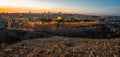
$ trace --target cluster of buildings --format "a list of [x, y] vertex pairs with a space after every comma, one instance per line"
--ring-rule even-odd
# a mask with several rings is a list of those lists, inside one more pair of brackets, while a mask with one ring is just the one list
[[[30, 13], [0, 13], [0, 16], [1, 26], [6, 26], [7, 24], [7, 28], [15, 28], [20, 29], [18, 28], [22, 29], [25, 28], [26, 29], [30, 28], [34, 28], [38, 26], [44, 25], [48, 25], [61, 24], [97, 24], [100, 22], [97, 20], [89, 22], [85, 22], [83, 21], [85, 20], [92, 19], [92, 18], [86, 15], [85, 17], [85, 15], [71, 14], [64, 14], [66, 13], [62, 14], [61, 12], [57, 13], [49, 13], [51, 12], [45, 13], [34, 13], [28, 12]], [[78, 21], [77, 22], [75, 21], [74, 20], [84, 20], [82, 21], [78, 22]], [[94, 18], [98, 18], [99, 17], [93, 16]]]
[[[115, 34], [119, 34], [120, 32], [120, 16], [96, 16], [90, 15], [74, 14], [69, 14], [58, 12], [60, 13], [49, 13], [51, 12], [45, 13], [34, 13], [28, 12], [30, 13], [0, 13], [0, 29], [3, 28], [22, 29], [29, 30], [27, 29], [32, 29], [34, 30], [35, 28], [40, 29], [42, 27], [47, 28], [47, 26], [54, 26], [55, 28], [56, 24], [58, 28], [60, 24], [61, 25], [64, 26], [64, 24], [68, 26], [73, 25], [78, 25], [79, 28], [83, 28], [84, 27], [85, 29], [85, 31], [90, 31], [88, 30], [92, 28], [92, 32], [93, 30], [98, 31], [107, 31], [107, 29], [112, 30], [110, 31], [117, 33]], [[82, 25], [83, 27], [81, 27]], [[89, 27], [86, 27], [87, 26]]]

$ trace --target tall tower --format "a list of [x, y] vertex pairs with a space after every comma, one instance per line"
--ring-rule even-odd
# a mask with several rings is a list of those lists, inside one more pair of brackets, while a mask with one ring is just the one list
[[28, 13], [28, 20], [31, 20], [32, 18], [32, 14], [30, 10]]
[[29, 18], [31, 18], [31, 11], [29, 11], [28, 16], [29, 14]]

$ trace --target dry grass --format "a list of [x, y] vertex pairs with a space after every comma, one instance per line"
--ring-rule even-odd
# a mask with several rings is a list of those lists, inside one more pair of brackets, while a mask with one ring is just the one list
[[[90, 39], [84, 38], [86, 39], [82, 38], [68, 38], [60, 37], [54, 36], [56, 37], [47, 38], [43, 38], [31, 40], [22, 41], [22, 42], [7, 46], [0, 50], [0, 57], [6, 57], [4, 56], [9, 57], [120, 57], [120, 40], [119, 38], [113, 39]], [[70, 44], [70, 46], [68, 45]], [[69, 42], [70, 40], [70, 43]]]

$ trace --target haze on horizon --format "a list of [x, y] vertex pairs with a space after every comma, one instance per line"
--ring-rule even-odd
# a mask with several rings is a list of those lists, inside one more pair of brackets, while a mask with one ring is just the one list
[[66, 13], [73, 13], [84, 14], [99, 15], [120, 15], [120, 6], [119, 8], [120, 4], [120, 0], [0, 0], [0, 12], [7, 12], [11, 13], [18, 12], [28, 12], [30, 11], [34, 13], [49, 12], [49, 11], [52, 12], [61, 12], [59, 11]]

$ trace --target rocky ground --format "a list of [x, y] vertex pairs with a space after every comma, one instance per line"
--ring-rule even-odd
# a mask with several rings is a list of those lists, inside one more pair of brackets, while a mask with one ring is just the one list
[[63, 37], [53, 36], [55, 37], [45, 38], [33, 39], [29, 40], [25, 40], [21, 42], [6, 46], [4, 44], [0, 49], [0, 57], [120, 57], [120, 38], [112, 39], [96, 39], [80, 38], [69, 38]]

